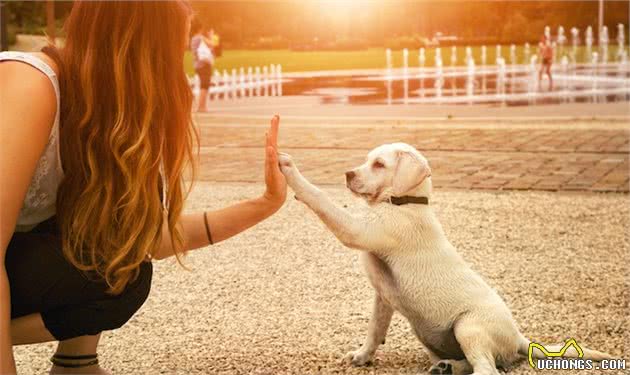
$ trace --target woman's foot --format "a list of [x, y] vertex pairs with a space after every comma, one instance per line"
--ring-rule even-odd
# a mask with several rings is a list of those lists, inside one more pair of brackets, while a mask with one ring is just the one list
[[51, 374], [88, 374], [93, 375], [91, 374], [106, 375], [111, 375], [109, 372], [102, 368], [97, 364], [96, 365], [92, 365], [84, 367], [75, 368], [56, 366], [58, 365], [53, 365], [49, 373]]
[[72, 355], [68, 354], [55, 353], [50, 360], [53, 364], [49, 374], [109, 374], [109, 372], [100, 367], [97, 353], [91, 354], [83, 354], [79, 355], [73, 354]]

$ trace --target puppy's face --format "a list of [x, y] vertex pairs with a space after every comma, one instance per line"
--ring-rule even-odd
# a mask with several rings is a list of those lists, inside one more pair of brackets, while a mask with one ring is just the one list
[[351, 192], [365, 199], [370, 203], [375, 203], [386, 200], [393, 196], [402, 196], [419, 186], [430, 174], [430, 169], [427, 160], [412, 146], [402, 143], [394, 143], [380, 146], [369, 152], [366, 162], [351, 171], [346, 172], [346, 185]]

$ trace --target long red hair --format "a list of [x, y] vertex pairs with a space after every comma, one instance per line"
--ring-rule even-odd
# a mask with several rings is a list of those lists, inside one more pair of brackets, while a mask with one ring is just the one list
[[[183, 1], [77, 1], [65, 24], [66, 40], [62, 49], [48, 48], [45, 52], [55, 59], [60, 68], [61, 104], [60, 148], [65, 175], [57, 195], [57, 216], [61, 232], [64, 254], [71, 263], [82, 270], [94, 273], [105, 280], [113, 294], [119, 293], [138, 276], [140, 264], [150, 256], [160, 242], [163, 219], [167, 218], [173, 248], [178, 255], [183, 248], [183, 238], [176, 225], [190, 187], [184, 187], [183, 178], [186, 166], [193, 166], [193, 151], [197, 135], [191, 116], [192, 95], [183, 68], [183, 60], [191, 11], [189, 4]], [[167, 213], [161, 202], [162, 178], [166, 186]]]

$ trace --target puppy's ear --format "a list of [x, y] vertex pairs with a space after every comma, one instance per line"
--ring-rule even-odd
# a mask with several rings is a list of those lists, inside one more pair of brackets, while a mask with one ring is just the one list
[[427, 160], [409, 151], [398, 151], [398, 160], [392, 183], [393, 191], [394, 196], [400, 196], [420, 185], [431, 172]]

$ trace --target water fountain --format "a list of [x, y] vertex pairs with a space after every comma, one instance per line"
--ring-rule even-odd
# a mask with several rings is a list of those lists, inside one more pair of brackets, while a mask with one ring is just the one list
[[253, 93], [253, 89], [254, 85], [253, 76], [252, 67], [248, 67], [247, 72], [247, 83], [248, 81], [247, 88], [247, 95], [248, 97], [252, 97]]
[[222, 85], [221, 99], [225, 100], [229, 99], [229, 91], [230, 79], [229, 74], [227, 70], [223, 70], [223, 72], [221, 76], [222, 77], [221, 81]]
[[232, 69], [231, 80], [231, 97], [232, 99], [236, 99], [238, 94], [237, 89], [238, 88], [237, 83], [237, 73], [236, 69]]
[[568, 67], [569, 61], [568, 57], [565, 55], [561, 57], [562, 85], [562, 91], [561, 93], [563, 102], [567, 102], [568, 96]]
[[409, 90], [408, 79], [409, 74], [408, 69], [408, 61], [409, 53], [407, 48], [404, 48], [403, 51], [403, 96], [404, 104], [408, 103]]
[[608, 61], [608, 47], [609, 41], [608, 30], [607, 26], [603, 26], [601, 32], [599, 40], [599, 44], [601, 56], [601, 62], [605, 65]]
[[420, 47], [419, 52], [418, 58], [419, 66], [419, 81], [420, 93], [420, 97], [424, 97], [425, 96], [424, 87], [424, 76], [425, 72], [424, 71], [426, 59], [425, 54], [425, 49]]
[[510, 93], [514, 93], [515, 83], [515, 73], [517, 61], [516, 54], [516, 47], [513, 43], [510, 47]]
[[[559, 26], [558, 29], [556, 40], [558, 47], [558, 48], [553, 50], [555, 54], [557, 50], [559, 56], [564, 56], [565, 54], [564, 48], [566, 41], [566, 37], [565, 35], [563, 26]], [[558, 56], [554, 56], [554, 58], [556, 57]]]
[[487, 53], [486, 46], [482, 44], [481, 49], [481, 57], [482, 79], [482, 95], [486, 95], [487, 82], [486, 78], [487, 64]]
[[625, 86], [626, 90], [625, 94], [622, 94], [618, 97], [622, 100], [626, 100], [630, 99], [630, 80], [626, 76], [626, 72], [630, 72], [630, 62], [628, 58], [628, 50], [624, 50], [620, 58], [619, 73], [620, 77], [625, 78]]
[[443, 64], [441, 54], [441, 50], [438, 46], [435, 50], [435, 54], [436, 74], [434, 88], [435, 86], [435, 94], [438, 104], [442, 96], [442, 90], [444, 82], [443, 75]]
[[263, 66], [262, 73], [262, 82], [263, 96], [267, 97], [268, 95], [269, 97], [269, 85], [268, 87], [269, 81], [269, 70], [267, 66]]
[[572, 50], [571, 54], [572, 56], [572, 60], [573, 64], [577, 64], [577, 52], [579, 41], [579, 31], [576, 27], [572, 27], [570, 33], [571, 31]]
[[475, 75], [475, 64], [474, 59], [472, 55], [472, 51], [470, 47], [466, 47], [466, 61], [467, 69], [466, 92], [469, 100], [469, 104], [473, 103], [472, 99], [474, 95]]
[[538, 55], [532, 55], [530, 59], [529, 70], [528, 88], [529, 104], [532, 105], [536, 103], [536, 97], [539, 87], [537, 64]]
[[620, 58], [625, 51], [625, 38], [624, 25], [620, 23], [617, 26], [618, 29], [617, 34], [617, 40], [618, 46], [617, 55], [620, 61]]
[[473, 59], [472, 50], [473, 49], [469, 46], [467, 46], [465, 50], [465, 61], [468, 65], [469, 60]]
[[[592, 72], [596, 77], [598, 72], [598, 67], [599, 57], [597, 52], [593, 52], [592, 55], [591, 63], [593, 67]], [[592, 102], [598, 102], [597, 89], [597, 79], [592, 79], [592, 86], [591, 88], [592, 92], [592, 96], [591, 98]]]
[[386, 51], [386, 80], [385, 85], [386, 83], [387, 99], [387, 104], [391, 106], [392, 100], [392, 78], [393, 80], [392, 73], [392, 56], [391, 49], [387, 48]]
[[[523, 53], [515, 43], [506, 45], [506, 55], [502, 56], [502, 45], [496, 45], [494, 53], [482, 45], [478, 62], [473, 56], [473, 48], [464, 45], [462, 66], [458, 66], [457, 46], [449, 46], [450, 56], [443, 55], [439, 47], [435, 49], [435, 69], [428, 63], [425, 48], [418, 48], [418, 61], [409, 61], [409, 53], [407, 49], [402, 50], [402, 63], [400, 69], [393, 68], [392, 50], [386, 50], [386, 61], [385, 74], [377, 77], [352, 77], [353, 83], [348, 87], [368, 89], [357, 95], [365, 97], [365, 101], [380, 100], [373, 94], [374, 86], [355, 86], [353, 82], [383, 80], [387, 90], [387, 103], [443, 103], [456, 104], [489, 103], [520, 104], [525, 100], [535, 105], [542, 97], [546, 103], [590, 100], [596, 102], [609, 100], [624, 100], [630, 93], [630, 81], [629, 76], [627, 36], [624, 25], [618, 25], [615, 36], [617, 44], [616, 54], [607, 57], [607, 31], [604, 27], [598, 38], [599, 44], [597, 49], [593, 48], [593, 33], [591, 28], [584, 31], [585, 51], [590, 50], [590, 55], [586, 59], [580, 56], [580, 31], [576, 28], [567, 29], [566, 36], [563, 27], [558, 27], [557, 50], [558, 63], [554, 67], [558, 84], [556, 91], [541, 90], [538, 75], [540, 67], [537, 54], [527, 42], [523, 46]], [[238, 98], [257, 95], [274, 96], [282, 95], [281, 65], [232, 70], [231, 75], [227, 71], [217, 72], [216, 85], [211, 92], [215, 97]], [[287, 81], [293, 91], [296, 86], [294, 81], [301, 78], [297, 76]], [[190, 80], [193, 92], [197, 93], [195, 78]], [[403, 90], [394, 92], [391, 87], [395, 84]], [[447, 76], [450, 81], [450, 93], [446, 82]], [[402, 86], [393, 81], [402, 79]], [[417, 63], [418, 71], [416, 76], [414, 64]], [[446, 58], [450, 58], [450, 63], [444, 64]], [[419, 91], [413, 91], [415, 87], [419, 87]], [[546, 28], [545, 33], [549, 33], [550, 29]]]
[[592, 27], [588, 26], [586, 30], [585, 38], [586, 50], [586, 55], [585, 62], [588, 62], [592, 55], [593, 35]]
[[260, 67], [256, 66], [255, 69], [254, 81], [255, 89], [255, 96], [260, 96], [261, 94], [261, 71]]
[[276, 76], [276, 71], [275, 73], [276, 68], [274, 64], [271, 64], [270, 67], [270, 83], [271, 81], [270, 88], [270, 95], [272, 96], [276, 96], [276, 86], [275, 82]]
[[282, 74], [282, 67], [279, 63], [277, 66], [276, 72], [277, 78], [277, 92], [278, 96], [282, 96], [282, 86], [283, 84], [282, 79], [283, 81]]
[[524, 46], [524, 64], [526, 64], [530, 61], [531, 49], [530, 45], [527, 41]]
[[457, 51], [456, 46], [452, 46], [451, 49], [451, 54], [450, 58], [451, 66], [451, 94], [452, 96], [456, 96], [456, 85], [455, 83], [456, 77], [455, 70], [456, 72], [457, 55]]
[[245, 72], [243, 67], [242, 66], [239, 70], [239, 85], [238, 83], [239, 91], [239, 96], [242, 98], [246, 97], [245, 96]]
[[502, 104], [505, 104], [506, 94], [505, 88], [506, 84], [506, 68], [505, 59], [501, 57], [497, 61], [497, 66], [498, 68], [497, 73], [496, 94]]

